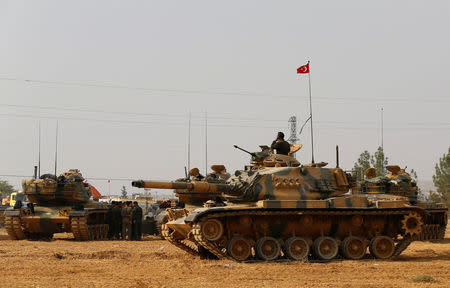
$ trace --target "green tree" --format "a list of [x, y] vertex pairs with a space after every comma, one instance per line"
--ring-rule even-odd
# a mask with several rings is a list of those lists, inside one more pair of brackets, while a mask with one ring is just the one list
[[360, 180], [363, 176], [365, 171], [369, 168], [370, 168], [370, 161], [371, 157], [370, 153], [366, 150], [364, 152], [360, 154], [359, 158], [357, 160], [354, 164], [354, 168], [353, 168], [356, 178], [356, 179]]
[[[417, 173], [414, 169], [411, 169], [409, 173], [413, 181], [417, 182], [415, 183], [418, 184], [419, 182], [419, 181]], [[417, 185], [418, 197], [418, 199], [423, 200], [427, 200], [427, 198], [422, 192], [421, 188]]]
[[2, 180], [0, 182], [0, 196], [1, 198], [8, 197], [11, 193], [15, 192], [15, 188], [6, 181]]
[[372, 155], [370, 160], [372, 167], [374, 167], [378, 176], [387, 174], [386, 173], [386, 167], [388, 164], [388, 159], [385, 155], [382, 147], [378, 147], [377, 151]]
[[429, 197], [434, 200], [438, 200], [444, 202], [448, 205], [450, 205], [450, 146], [447, 154], [444, 153], [443, 157], [439, 159], [439, 162], [435, 166], [435, 173], [433, 176], [433, 182], [435, 187], [438, 190]]
[[121, 191], [121, 197], [123, 198], [127, 198], [127, 191], [125, 186], [122, 186]]

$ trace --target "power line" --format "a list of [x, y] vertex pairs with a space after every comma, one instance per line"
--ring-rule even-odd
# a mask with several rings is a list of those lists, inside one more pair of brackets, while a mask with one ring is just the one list
[[[78, 112], [95, 113], [99, 113], [120, 115], [139, 116], [148, 116], [169, 117], [173, 117], [186, 119], [188, 117], [187, 114], [148, 113], [137, 112], [117, 111], [113, 111], [93, 109], [66, 108], [65, 107], [47, 106], [24, 105], [14, 104], [0, 104], [0, 106], [9, 107], [23, 108], [34, 109], [51, 110], [64, 111]], [[208, 117], [212, 119], [225, 120], [235, 120], [256, 121], [279, 122], [285, 122], [285, 120], [277, 119], [270, 119], [252, 118], [232, 117], [212, 116]], [[205, 117], [198, 116], [193, 118], [202, 119]]]
[[[189, 114], [180, 114], [146, 113], [122, 111], [101, 110], [95, 109], [67, 108], [64, 107], [48, 106], [24, 105], [14, 104], [0, 104], [0, 106], [33, 109], [50, 110], [63, 111], [78, 112], [95, 113], [114, 114], [114, 116], [120, 115], [137, 116], [148, 116], [167, 117], [171, 117], [183, 119], [187, 119]], [[208, 115], [208, 119], [221, 120], [246, 121], [255, 121], [260, 122], [264, 121], [269, 122], [281, 122], [285, 123], [285, 120], [278, 119], [256, 118], [229, 117], [217, 116], [212, 116]], [[328, 123], [332, 124], [341, 123], [348, 123], [352, 125], [356, 124], [377, 124], [377, 121], [365, 121], [355, 120], [343, 121], [332, 120], [328, 121], [318, 121], [318, 123]], [[395, 124], [410, 125], [414, 125], [418, 126], [423, 125], [450, 125], [450, 122], [402, 122], [396, 121]], [[73, 118], [73, 120], [88, 120], [91, 118]], [[196, 117], [191, 117], [199, 120], [204, 119], [204, 116], [198, 116]], [[59, 117], [56, 116], [52, 116], [51, 120]], [[44, 116], [35, 116], [39, 118]], [[68, 120], [72, 120], [71, 118], [67, 118]], [[106, 120], [104, 121], [110, 122], [110, 120]], [[158, 122], [157, 122], [157, 124], [163, 124]], [[117, 122], [123, 122], [122, 120]], [[139, 124], [139, 121], [135, 122]], [[141, 123], [147, 123], [146, 121]]]
[[[110, 123], [123, 124], [139, 124], [155, 126], [155, 125], [164, 126], [170, 125], [171, 126], [183, 126], [187, 125], [183, 122], [161, 122], [139, 121], [120, 120], [104, 119], [84, 118], [72, 117], [50, 116], [46, 115], [46, 116], [37, 115], [21, 114], [14, 114], [0, 113], [0, 116], [9, 116], [22, 118], [43, 119], [66, 120], [81, 121], [85, 121], [102, 122], [112, 124]], [[235, 125], [213, 124], [209, 124], [209, 126], [216, 127], [246, 128], [270, 128], [277, 129], [282, 126], [266, 126], [244, 125]], [[192, 124], [192, 126], [205, 126], [199, 123], [200, 124]]]
[[[244, 93], [240, 92], [218, 91], [199, 90], [175, 89], [154, 88], [146, 87], [136, 87], [123, 85], [119, 85], [96, 83], [68, 82], [62, 81], [55, 81], [35, 79], [22, 79], [7, 77], [0, 77], [0, 80], [9, 81], [20, 81], [33, 84], [59, 85], [64, 86], [76, 86], [80, 87], [103, 88], [128, 90], [158, 92], [164, 92], [162, 93], [173, 92], [187, 94], [222, 95], [233, 96], [262, 97], [282, 98], [286, 99], [295, 100], [299, 99], [298, 95], [278, 95], [263, 93]], [[323, 101], [329, 101], [336, 102], [337, 100], [352, 101], [375, 102], [381, 101], [386, 102], [427, 102], [425, 103], [433, 102], [444, 103], [450, 101], [450, 99], [446, 98], [391, 98], [393, 97], [385, 98], [372, 98], [344, 97], [315, 97], [316, 100]]]
[[[72, 117], [56, 116], [44, 115], [46, 116], [25, 114], [0, 113], [0, 116], [37, 119], [50, 119], [57, 120], [80, 121], [85, 121], [100, 122], [110, 124], [126, 124], [141, 125], [158, 126], [162, 127], [167, 126], [185, 126], [186, 122], [169, 122], [165, 121], [161, 122], [153, 121], [141, 121], [119, 120], [108, 119], [86, 118]], [[321, 128], [330, 129], [359, 130], [376, 129], [376, 123], [372, 122], [366, 122], [366, 125], [355, 127], [352, 121], [347, 122], [327, 121], [316, 121]], [[450, 123], [439, 123], [441, 124], [431, 123], [429, 126], [425, 123], [401, 123], [407, 126], [389, 125], [388, 129], [426, 129], [431, 130], [450, 129]], [[207, 125], [211, 127], [224, 128], [257, 128], [280, 129], [285, 129], [285, 125], [275, 126], [247, 125], [238, 124], [234, 125], [213, 123]], [[203, 127], [204, 123], [191, 124], [194, 126]], [[408, 125], [414, 125], [414, 127], [408, 127]], [[349, 125], [347, 127], [341, 125]], [[330, 124], [334, 124], [331, 127]], [[442, 127], [435, 127], [440, 126]]]

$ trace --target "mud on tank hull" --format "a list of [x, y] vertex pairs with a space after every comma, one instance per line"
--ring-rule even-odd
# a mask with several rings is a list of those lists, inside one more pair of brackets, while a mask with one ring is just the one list
[[93, 204], [87, 204], [83, 209], [75, 210], [70, 206], [34, 206], [34, 214], [29, 208], [21, 209], [9, 209], [5, 211], [5, 227], [11, 240], [31, 239], [35, 240], [44, 239], [52, 239], [54, 233], [73, 233], [75, 240], [81, 241], [94, 240], [101, 240], [107, 238], [108, 226], [106, 223], [106, 218], [107, 208], [102, 205], [100, 206]]
[[169, 222], [163, 226], [163, 236], [174, 245], [191, 254], [206, 257], [223, 258], [238, 261], [273, 261], [281, 259], [302, 260], [311, 259], [330, 260], [340, 256], [355, 260], [367, 257], [367, 249], [371, 256], [380, 259], [388, 259], [401, 254], [412, 241], [442, 239], [447, 225], [447, 208], [424, 208], [406, 205], [401, 201], [385, 199], [378, 201], [369, 201], [367, 196], [345, 196], [325, 200], [285, 201], [266, 200], [257, 202], [255, 206], [243, 205], [197, 209], [191, 213], [182, 209], [168, 211]]

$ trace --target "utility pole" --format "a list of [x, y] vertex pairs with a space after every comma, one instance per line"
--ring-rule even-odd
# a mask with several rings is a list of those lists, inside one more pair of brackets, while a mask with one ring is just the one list
[[383, 117], [384, 109], [382, 106], [381, 111], [381, 146], [383, 150], [383, 154], [384, 152], [384, 121]]

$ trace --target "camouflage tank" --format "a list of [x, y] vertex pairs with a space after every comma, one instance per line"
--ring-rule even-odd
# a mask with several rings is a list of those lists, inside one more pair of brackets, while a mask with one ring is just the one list
[[75, 239], [81, 241], [107, 239], [108, 226], [106, 222], [107, 205], [89, 199], [92, 195], [90, 185], [84, 182], [84, 179], [81, 174], [77, 169], [72, 169], [67, 172], [62, 174], [57, 179], [55, 175], [47, 174], [40, 177], [43, 179], [28, 179], [22, 181], [23, 191], [27, 195], [29, 203], [26, 206], [18, 205], [14, 208], [10, 208], [5, 211], [5, 224], [7, 232], [10, 238], [14, 240], [27, 239], [48, 239], [52, 238], [54, 233], [59, 233], [64, 232], [73, 233]]
[[[163, 236], [173, 244], [189, 253], [203, 257], [229, 258], [238, 261], [256, 260], [273, 261], [282, 258], [301, 260], [311, 258], [330, 260], [340, 255], [349, 259], [359, 259], [366, 257], [368, 248], [373, 258], [386, 259], [399, 255], [412, 241], [422, 239], [424, 222], [429, 213], [425, 208], [416, 206], [405, 196], [386, 193], [348, 194], [349, 190], [356, 188], [356, 180], [348, 173], [339, 168], [326, 168], [327, 163], [320, 163], [301, 165], [292, 155], [297, 149], [291, 146], [291, 155], [275, 155], [265, 146], [261, 146], [262, 152], [250, 153], [253, 161], [242, 170], [238, 170], [224, 183], [211, 183], [198, 181], [180, 182], [133, 181], [132, 186], [143, 188], [182, 189], [196, 193], [222, 193], [225, 203], [210, 200], [205, 203], [205, 207], [189, 211], [185, 209], [167, 209], [168, 223], [163, 226]], [[437, 240], [441, 235], [433, 235]]]
[[448, 219], [447, 213], [448, 209], [443, 204], [426, 201], [422, 201], [418, 199], [418, 189], [417, 184], [405, 170], [400, 168], [398, 165], [390, 165], [385, 168], [390, 172], [384, 176], [377, 176], [375, 168], [370, 168], [365, 171], [366, 178], [359, 183], [358, 193], [365, 194], [389, 194], [402, 196], [408, 198], [409, 204], [420, 207], [426, 210], [427, 212], [422, 218], [421, 233], [416, 236], [420, 240], [426, 240], [443, 239], [445, 234], [446, 227]]
[[[166, 211], [167, 208], [185, 208], [188, 210], [192, 210], [203, 206], [203, 204], [209, 200], [221, 201], [225, 199], [222, 198], [222, 193], [217, 191], [212, 191], [208, 193], [202, 192], [198, 193], [194, 191], [186, 189], [175, 189], [174, 192], [179, 201], [170, 201], [169, 207], [162, 205], [159, 210], [153, 218], [156, 227], [157, 235], [162, 236], [162, 225], [168, 222]], [[193, 181], [197, 182], [218, 183], [224, 183], [231, 176], [227, 173], [224, 165], [212, 165], [210, 169], [214, 172], [209, 173], [205, 176], [201, 175], [198, 168], [194, 168], [190, 169], [185, 178], [176, 179], [176, 182], [189, 183]]]

